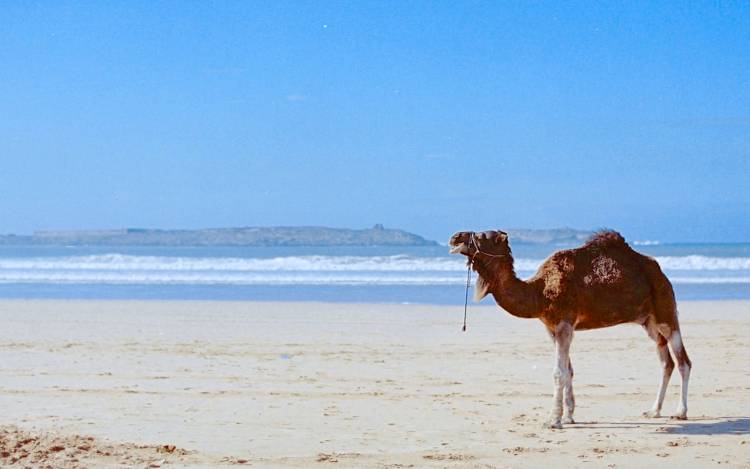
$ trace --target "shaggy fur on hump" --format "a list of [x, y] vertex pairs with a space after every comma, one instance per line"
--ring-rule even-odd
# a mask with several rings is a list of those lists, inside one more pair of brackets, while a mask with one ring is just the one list
[[603, 229], [596, 232], [590, 236], [582, 248], [591, 247], [598, 248], [620, 246], [629, 247], [624, 238], [616, 231], [605, 229]]

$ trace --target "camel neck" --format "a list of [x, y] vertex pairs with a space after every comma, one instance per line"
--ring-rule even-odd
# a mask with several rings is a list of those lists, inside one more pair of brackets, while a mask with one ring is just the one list
[[489, 284], [489, 290], [498, 305], [514, 316], [522, 318], [539, 318], [541, 313], [541, 294], [535, 286], [517, 277], [513, 267], [513, 258], [509, 256], [508, 259], [477, 263], [477, 271]]

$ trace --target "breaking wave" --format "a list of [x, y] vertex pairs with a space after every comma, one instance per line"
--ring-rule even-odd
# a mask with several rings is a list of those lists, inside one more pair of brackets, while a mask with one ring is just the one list
[[[225, 285], [435, 285], [459, 284], [464, 281], [466, 269], [464, 260], [457, 257], [425, 257], [406, 255], [378, 256], [341, 256], [319, 255], [263, 258], [140, 256], [113, 253], [109, 254], [59, 257], [0, 258], [0, 283], [100, 284]], [[750, 284], [750, 257], [713, 257], [698, 255], [657, 257], [659, 263], [673, 282], [691, 284], [708, 283]], [[521, 277], [530, 275], [543, 263], [543, 259], [522, 258], [516, 260], [515, 268]]]
[[656, 258], [663, 269], [668, 270], [750, 270], [750, 257], [711, 257], [700, 255], [689, 255], [687, 256], [665, 256]]
[[[0, 259], [0, 269], [59, 270], [104, 270], [118, 271], [123, 270], [176, 271], [362, 271], [388, 271], [407, 272], [428, 271], [443, 272], [465, 270], [465, 261], [457, 257], [421, 257], [404, 255], [384, 256], [324, 256], [320, 255], [265, 258], [177, 257], [155, 256], [138, 256], [118, 254], [106, 254], [102, 255], [36, 258], [16, 258]], [[534, 270], [541, 264], [542, 260], [522, 259], [515, 264], [518, 270]]]
[[[0, 269], [71, 270], [154, 270], [177, 271], [209, 270], [226, 271], [443, 271], [463, 270], [465, 266], [464, 260], [458, 257], [424, 257], [404, 255], [382, 256], [327, 256], [321, 255], [262, 258], [139, 256], [113, 253], [98, 255], [58, 257], [10, 258], [0, 258]], [[750, 270], [750, 257], [711, 257], [700, 255], [666, 256], [656, 258], [664, 270]], [[515, 266], [516, 270], [524, 271], [537, 269], [544, 259], [516, 259]]]

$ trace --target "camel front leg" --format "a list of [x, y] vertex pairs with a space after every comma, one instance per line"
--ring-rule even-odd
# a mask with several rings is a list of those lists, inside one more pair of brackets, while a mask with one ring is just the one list
[[661, 411], [666, 392], [674, 367], [674, 363], [669, 353], [667, 345], [667, 340], [662, 336], [657, 333], [655, 339], [657, 342], [657, 351], [660, 361], [662, 369], [662, 372], [655, 402], [650, 410], [644, 413], [644, 416], [653, 418], [661, 416]]
[[564, 396], [565, 406], [564, 415], [562, 421], [563, 424], [571, 424], [575, 423], [573, 416], [575, 408], [575, 398], [573, 390], [573, 385], [574, 371], [570, 359], [568, 360], [569, 378], [564, 389]]
[[553, 407], [548, 425], [549, 427], [558, 429], [562, 427], [563, 400], [564, 390], [567, 386], [572, 386], [571, 382], [571, 373], [569, 367], [569, 351], [573, 336], [573, 327], [569, 323], [563, 322], [557, 325], [554, 334], [556, 353], [555, 365], [553, 374], [554, 378]]

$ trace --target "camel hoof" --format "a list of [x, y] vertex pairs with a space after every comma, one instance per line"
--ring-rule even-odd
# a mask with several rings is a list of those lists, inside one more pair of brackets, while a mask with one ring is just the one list
[[650, 410], [645, 412], [642, 415], [647, 418], [657, 418], [661, 417], [661, 415], [659, 411]]
[[567, 416], [562, 419], [562, 423], [565, 424], [575, 424], [575, 422], [572, 416]]
[[676, 414], [670, 417], [671, 420], [687, 420], [687, 409], [683, 406], [679, 406], [677, 409]]
[[558, 419], [545, 423], [544, 426], [545, 428], [552, 429], [562, 429], [563, 427], [562, 422]]

